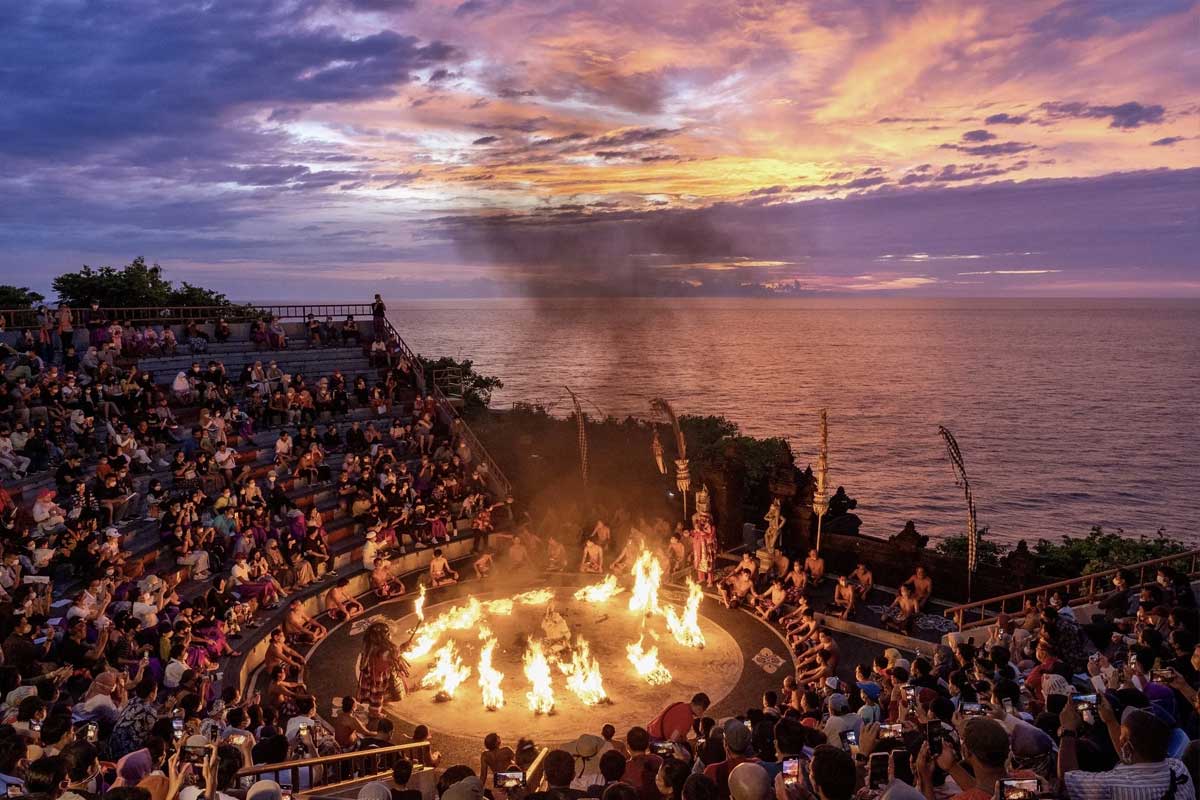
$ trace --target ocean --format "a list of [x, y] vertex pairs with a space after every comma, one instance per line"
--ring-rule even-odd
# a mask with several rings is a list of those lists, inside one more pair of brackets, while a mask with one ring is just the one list
[[565, 385], [580, 395], [588, 414], [649, 415], [649, 398], [665, 396], [680, 414], [724, 414], [749, 435], [786, 437], [802, 465], [816, 460], [818, 409], [828, 408], [831, 486], [843, 485], [857, 500], [865, 534], [897, 533], [908, 519], [935, 538], [965, 531], [965, 505], [937, 429], [942, 424], [956, 435], [971, 483], [979, 522], [998, 543], [1085, 535], [1093, 525], [1153, 536], [1157, 531], [1200, 544], [1200, 302], [1165, 300], [925, 300], [851, 299], [653, 299], [389, 301], [389, 317], [418, 353], [473, 359], [480, 371], [504, 380], [491, 405], [501, 409], [519, 401], [542, 403], [559, 415], [571, 413]]

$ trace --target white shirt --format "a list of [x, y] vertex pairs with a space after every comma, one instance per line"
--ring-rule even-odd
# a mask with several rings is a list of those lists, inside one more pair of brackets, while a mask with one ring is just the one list
[[184, 673], [190, 668], [187, 663], [176, 659], [172, 659], [165, 668], [163, 683], [166, 688], [171, 689], [178, 688]]
[[1169, 787], [1172, 773], [1176, 778], [1174, 800], [1196, 800], [1195, 788], [1183, 763], [1179, 759], [1169, 758], [1162, 762], [1139, 764], [1120, 764], [1111, 771], [1095, 773], [1076, 770], [1064, 774], [1064, 783], [1069, 800], [1161, 800]]

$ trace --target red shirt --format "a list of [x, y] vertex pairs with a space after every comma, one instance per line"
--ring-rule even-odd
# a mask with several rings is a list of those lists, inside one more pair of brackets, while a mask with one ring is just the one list
[[686, 702], [676, 702], [667, 707], [652, 721], [646, 726], [651, 738], [658, 740], [680, 740], [686, 738], [687, 734], [691, 729], [694, 719], [690, 703]]

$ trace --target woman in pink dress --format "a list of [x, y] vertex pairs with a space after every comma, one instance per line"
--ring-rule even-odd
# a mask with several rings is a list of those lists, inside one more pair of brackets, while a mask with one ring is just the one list
[[693, 517], [693, 529], [689, 532], [692, 542], [694, 568], [698, 577], [698, 581], [704, 585], [713, 586], [715, 578], [716, 560], [718, 550], [716, 534], [710, 515], [703, 513], [695, 513]]

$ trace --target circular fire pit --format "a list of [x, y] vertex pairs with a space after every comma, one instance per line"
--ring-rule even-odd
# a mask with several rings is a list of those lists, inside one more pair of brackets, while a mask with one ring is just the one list
[[[770, 628], [745, 612], [726, 610], [714, 597], [690, 597], [699, 607], [692, 626], [686, 625], [689, 592], [662, 587], [655, 611], [646, 612], [646, 599], [633, 591], [627, 578], [622, 592], [603, 600], [604, 591], [582, 591], [599, 583], [599, 576], [555, 576], [560, 585], [523, 590], [470, 583], [429, 594], [424, 609], [425, 623], [408, 647], [411, 669], [409, 696], [384, 708], [403, 731], [417, 724], [429, 725], [444, 752], [462, 748], [463, 756], [476, 754], [485, 734], [496, 731], [506, 737], [529, 736], [541, 744], [567, 741], [611, 722], [622, 736], [631, 726], [647, 724], [664, 705], [702, 691], [710, 695], [713, 715], [739, 712], [758, 703], [762, 691], [778, 687], [792, 666], [786, 647]], [[413, 595], [376, 605], [359, 619], [338, 627], [312, 652], [308, 685], [318, 696], [321, 714], [329, 717], [336, 697], [355, 692], [356, 663], [362, 643], [363, 620], [377, 618], [390, 625], [393, 642], [407, 642], [418, 620]]]

